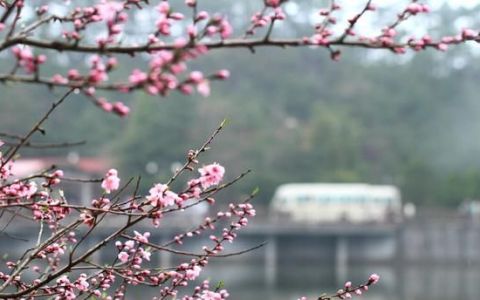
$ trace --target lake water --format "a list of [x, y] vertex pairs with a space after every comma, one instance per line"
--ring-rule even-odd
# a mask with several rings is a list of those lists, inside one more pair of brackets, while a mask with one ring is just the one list
[[[203, 279], [210, 279], [212, 284], [222, 280], [230, 293], [230, 299], [239, 300], [295, 300], [302, 296], [307, 296], [309, 300], [315, 300], [323, 293], [332, 293], [342, 287], [347, 278], [355, 284], [361, 283], [367, 279], [371, 273], [378, 273], [381, 277], [380, 282], [358, 299], [381, 300], [480, 300], [479, 292], [480, 284], [480, 266], [439, 265], [433, 266], [429, 265], [401, 266], [397, 267], [381, 265], [357, 265], [349, 266], [347, 270], [337, 272], [331, 267], [323, 265], [300, 265], [289, 262], [285, 264], [280, 263], [274, 279], [262, 264], [248, 263], [227, 263], [219, 261], [213, 261], [202, 274]], [[143, 289], [134, 293], [137, 299], [150, 299], [154, 291]]]

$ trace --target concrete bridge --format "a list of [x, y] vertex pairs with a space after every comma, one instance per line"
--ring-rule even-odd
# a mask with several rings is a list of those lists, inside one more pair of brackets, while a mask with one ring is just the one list
[[332, 224], [308, 224], [280, 222], [276, 223], [253, 223], [242, 232], [242, 239], [258, 242], [263, 239], [267, 242], [263, 251], [266, 276], [268, 282], [275, 284], [278, 264], [292, 262], [299, 264], [329, 263], [333, 265], [338, 283], [347, 278], [349, 263], [360, 261], [366, 263], [385, 263], [394, 262], [400, 254], [399, 249], [401, 237], [399, 238], [403, 227], [398, 224], [350, 224], [346, 223]]
[[[231, 257], [231, 260], [257, 262], [264, 266], [265, 276], [268, 283], [275, 284], [279, 264], [285, 265], [291, 264], [329, 264], [335, 268], [339, 282], [347, 276], [348, 264], [356, 261], [381, 263], [387, 263], [395, 260], [398, 255], [398, 235], [401, 230], [400, 226], [392, 224], [371, 224], [365, 225], [343, 224], [306, 224], [282, 222], [253, 222], [239, 232], [239, 236], [234, 244], [226, 245], [225, 253], [238, 252], [265, 243], [263, 247], [244, 255]], [[20, 226], [12, 225], [8, 231], [10, 235], [20, 238], [20, 240], [11, 240], [4, 236], [0, 236], [0, 252], [10, 252], [13, 248], [26, 249], [25, 245], [34, 243], [38, 237], [37, 229]], [[156, 231], [149, 227], [135, 229], [140, 231], [147, 230], [152, 233], [151, 241], [158, 244], [164, 244], [178, 234], [183, 232], [187, 229], [177, 226], [165, 226], [176, 222], [165, 222]], [[85, 242], [82, 248], [86, 248], [99, 242], [116, 228], [114, 223], [109, 223], [96, 229], [92, 235]], [[199, 238], [187, 239], [181, 249], [196, 253], [201, 253], [202, 246], [211, 244], [207, 234]], [[154, 262], [163, 266], [174, 266], [180, 259], [166, 251], [162, 251], [154, 258]], [[110, 261], [117, 254], [114, 245], [109, 245], [100, 253], [96, 253], [95, 260], [102, 262]], [[5, 249], [6, 244], [10, 250]]]
[[[225, 249], [225, 253], [241, 251], [265, 242], [265, 246], [245, 255], [229, 258], [241, 262], [246, 260], [260, 263], [265, 266], [265, 276], [268, 282], [275, 283], [278, 266], [291, 264], [329, 264], [334, 267], [337, 281], [341, 282], [346, 277], [349, 265], [358, 263], [367, 264], [395, 264], [399, 266], [410, 263], [421, 264], [431, 263], [480, 264], [480, 224], [460, 219], [454, 220], [421, 220], [411, 221], [400, 224], [307, 224], [284, 222], [260, 222], [265, 219], [257, 218], [246, 228], [240, 231], [236, 241]], [[25, 249], [25, 245], [36, 241], [38, 232], [24, 226], [11, 225], [7, 231], [11, 235], [22, 240], [12, 239], [4, 235], [0, 235], [0, 251], [5, 253], [7, 249]], [[161, 245], [186, 229], [178, 226], [165, 226], [173, 223], [165, 222], [156, 231], [149, 227], [144, 229], [152, 232], [151, 241]], [[202, 246], [211, 243], [206, 236], [186, 242], [181, 248], [198, 253]], [[90, 237], [85, 246], [91, 245], [103, 239], [115, 226], [110, 222], [107, 226], [103, 226]], [[163, 266], [173, 266], [177, 260], [171, 253], [163, 251], [153, 260]], [[96, 257], [100, 261], [116, 256], [116, 250], [112, 244]], [[142, 228], [135, 228], [141, 232]]]

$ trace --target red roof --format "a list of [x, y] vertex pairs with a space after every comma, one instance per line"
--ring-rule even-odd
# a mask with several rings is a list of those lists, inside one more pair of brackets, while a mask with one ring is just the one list
[[41, 158], [28, 158], [16, 160], [13, 165], [12, 172], [16, 177], [23, 177], [28, 176], [49, 168], [53, 165], [61, 169], [70, 169], [81, 173], [90, 174], [103, 174], [111, 167], [110, 160], [103, 158], [95, 158], [91, 157], [79, 158], [78, 162], [72, 163], [65, 158], [57, 157], [43, 157]]

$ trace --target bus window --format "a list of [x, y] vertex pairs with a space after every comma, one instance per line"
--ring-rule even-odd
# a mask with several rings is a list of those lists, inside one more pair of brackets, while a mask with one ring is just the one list
[[309, 201], [311, 199], [309, 199], [310, 197], [306, 195], [302, 195], [297, 198], [299, 203], [305, 203]]

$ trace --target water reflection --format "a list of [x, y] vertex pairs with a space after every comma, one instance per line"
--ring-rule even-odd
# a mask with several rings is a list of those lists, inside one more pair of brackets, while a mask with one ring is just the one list
[[[381, 275], [381, 282], [361, 298], [372, 300], [450, 300], [454, 299], [473, 300], [478, 300], [478, 289], [480, 281], [480, 265], [472, 266], [448, 265], [440, 266], [416, 265], [412, 266], [354, 265], [347, 268], [348, 279], [356, 283], [363, 282], [370, 274], [375, 272]], [[306, 296], [310, 299], [317, 299], [322, 292], [333, 292], [343, 285], [344, 281], [337, 276], [333, 267], [326, 265], [303, 265], [288, 263], [280, 264], [277, 269], [276, 279], [274, 283], [270, 282], [263, 264], [219, 261], [212, 261], [203, 274], [203, 278], [208, 278], [213, 283], [223, 280], [231, 295], [231, 299], [242, 300], [260, 299], [265, 300], [295, 300], [302, 296]], [[135, 292], [145, 297], [150, 293], [143, 289]]]

